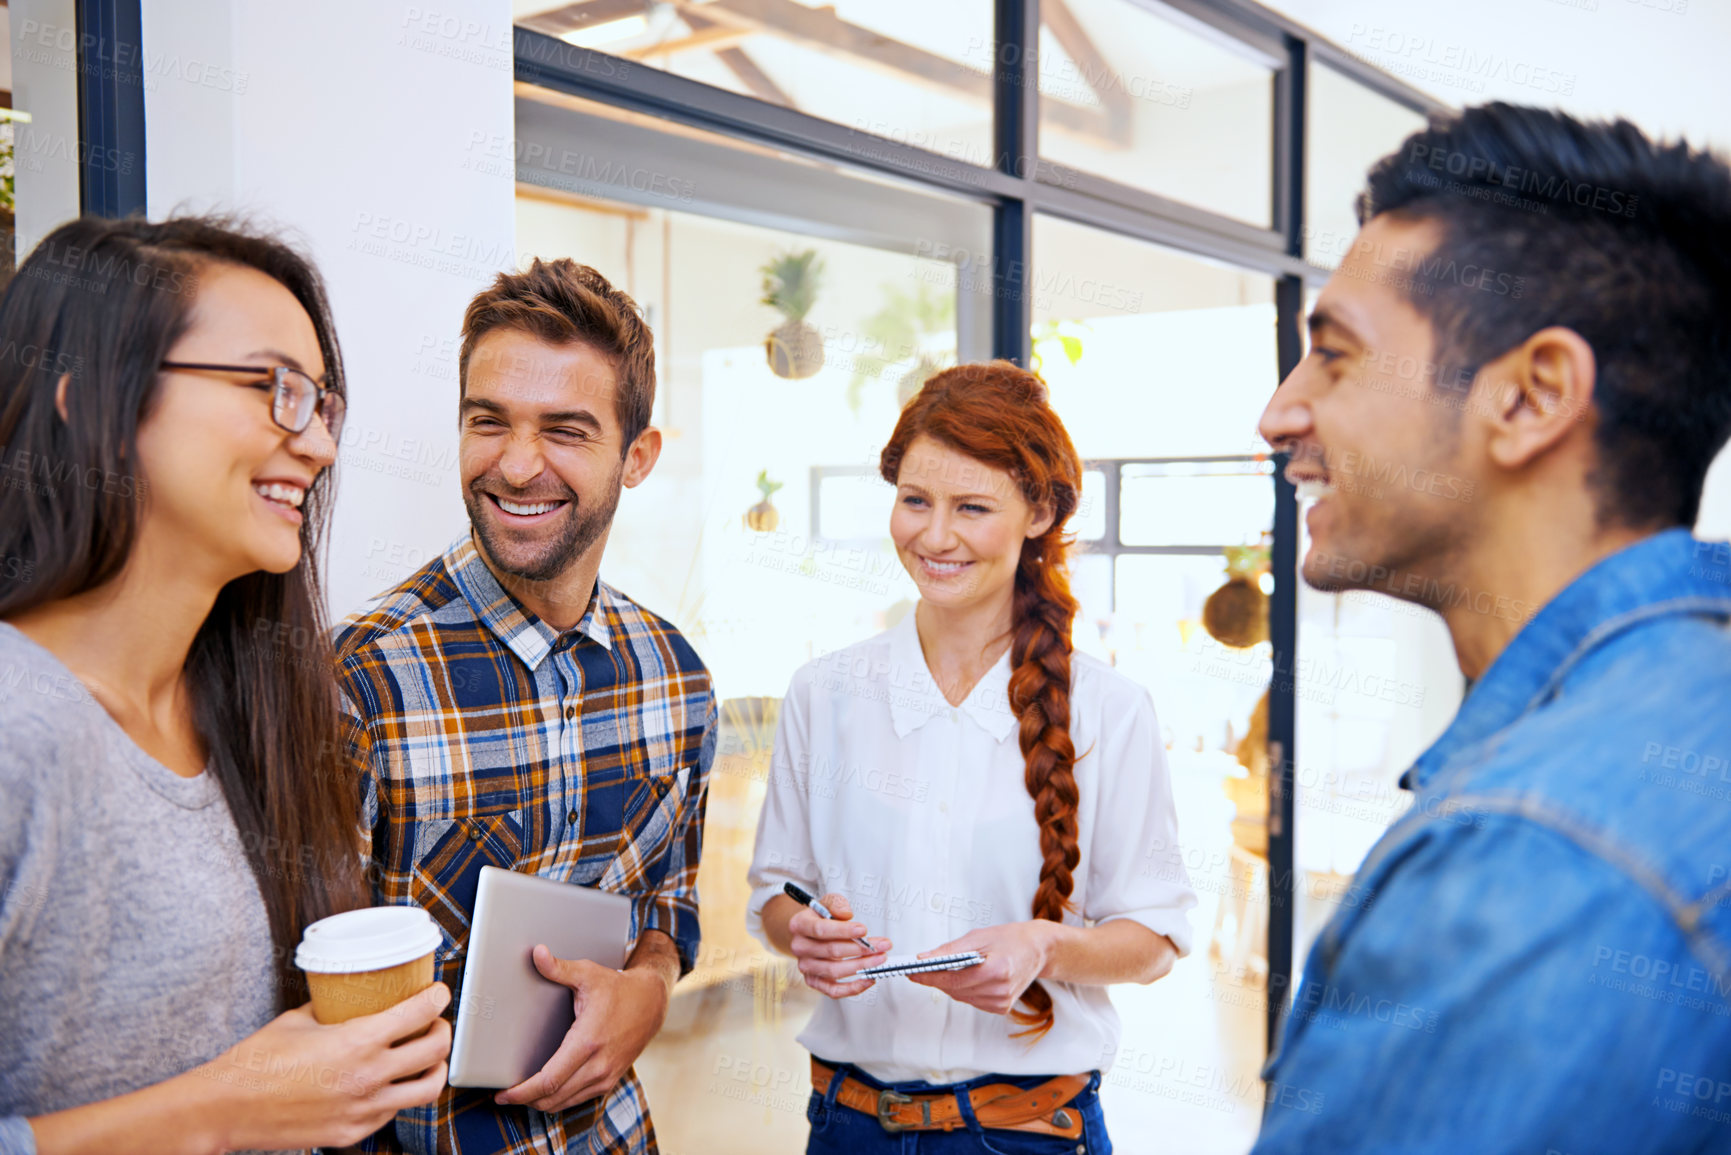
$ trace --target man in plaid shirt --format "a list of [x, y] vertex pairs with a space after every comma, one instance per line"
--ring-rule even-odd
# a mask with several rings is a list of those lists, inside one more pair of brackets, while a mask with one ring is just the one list
[[633, 945], [625, 971], [534, 952], [541, 974], [572, 989], [577, 1020], [540, 1073], [502, 1092], [448, 1088], [436, 1104], [402, 1113], [362, 1149], [474, 1155], [657, 1150], [645, 1097], [630, 1066], [661, 1026], [675, 981], [693, 966], [699, 939], [696, 881], [709, 770], [715, 748], [716, 704], [708, 672], [679, 631], [597, 579], [621, 488], [642, 482], [660, 454], [660, 432], [648, 425], [654, 389], [653, 340], [631, 300], [593, 270], [563, 258], [499, 277], [466, 311], [459, 364], [461, 477], [472, 533], [339, 627], [337, 645], [349, 750], [360, 779], [377, 903], [420, 904], [444, 930], [437, 971], [459, 1002], [485, 995], [460, 989], [479, 869], [488, 864], [633, 896]]

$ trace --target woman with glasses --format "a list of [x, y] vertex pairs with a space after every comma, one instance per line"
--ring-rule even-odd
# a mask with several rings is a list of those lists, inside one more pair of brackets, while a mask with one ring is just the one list
[[308, 922], [366, 903], [355, 792], [337, 751], [337, 709], [317, 567], [345, 399], [341, 361], [323, 286], [312, 265], [278, 241], [205, 218], [164, 221], [78, 219], [52, 232], [25, 261], [0, 300], [0, 1153], [191, 1152], [352, 1144], [404, 1108], [433, 1102], [444, 1079], [450, 1027], [436, 1018], [450, 996], [440, 984], [394, 1010], [325, 1027], [312, 1019], [292, 950]]
[[[799, 1039], [813, 1053], [809, 1153], [835, 1155], [915, 1150], [926, 1152], [1111, 1153], [1097, 1090], [1120, 1037], [1107, 984], [1158, 980], [1190, 946], [1186, 911], [1196, 903], [1176, 847], [1174, 805], [1159, 726], [1147, 692], [1112, 668], [1071, 651], [1077, 602], [1068, 587], [1066, 523], [1078, 505], [1082, 464], [1038, 377], [1006, 362], [957, 366], [933, 376], [907, 405], [880, 459], [880, 474], [896, 490], [888, 534], [920, 594], [916, 607], [886, 632], [801, 667], [783, 702], [751, 876], [752, 931], [797, 962], [807, 985], [827, 996]], [[860, 977], [890, 952], [926, 958], [977, 951], [976, 965], [903, 977]], [[820, 893], [823, 912], [797, 900]]]

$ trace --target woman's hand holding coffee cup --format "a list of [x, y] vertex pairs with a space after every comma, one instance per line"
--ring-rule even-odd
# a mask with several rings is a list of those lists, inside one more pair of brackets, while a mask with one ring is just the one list
[[285, 1013], [211, 1063], [188, 1074], [205, 1078], [219, 1100], [210, 1112], [226, 1148], [270, 1148], [352, 1145], [384, 1125], [401, 1109], [435, 1102], [445, 1083], [453, 1028], [441, 1015], [452, 999], [448, 986], [433, 982], [434, 956], [442, 934], [424, 910], [404, 905], [350, 910], [307, 926], [295, 962], [306, 974], [312, 998], [307, 1005]]
[[223, 1149], [344, 1146], [356, 1143], [390, 1121], [400, 1110], [436, 1101], [446, 1081], [451, 1025], [439, 1016], [452, 999], [448, 986], [436, 983], [392, 1008], [330, 1026], [317, 1023], [309, 1004], [283, 1014], [221, 1056], [182, 1077], [208, 1080], [222, 1100]]

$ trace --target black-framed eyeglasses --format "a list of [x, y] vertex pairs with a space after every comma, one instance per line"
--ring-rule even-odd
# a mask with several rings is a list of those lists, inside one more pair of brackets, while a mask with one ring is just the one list
[[274, 422], [285, 431], [299, 434], [309, 426], [316, 411], [334, 442], [339, 438], [346, 411], [346, 403], [340, 392], [319, 385], [308, 373], [288, 366], [254, 366], [166, 361], [159, 366], [164, 369], [234, 373], [270, 378], [272, 396], [271, 415]]

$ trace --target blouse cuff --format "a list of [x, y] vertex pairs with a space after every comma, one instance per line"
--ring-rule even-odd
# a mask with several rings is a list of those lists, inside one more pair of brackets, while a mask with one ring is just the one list
[[1179, 958], [1187, 957], [1191, 953], [1193, 934], [1186, 912], [1166, 907], [1152, 907], [1113, 914], [1096, 920], [1098, 925], [1117, 919], [1128, 919], [1136, 922], [1159, 934], [1166, 936], [1173, 944]]
[[753, 890], [748, 901], [746, 923], [748, 932], [773, 953], [775, 948], [768, 938], [763, 928], [762, 915], [763, 909], [774, 896], [784, 893], [784, 882], [792, 882], [814, 895], [819, 894], [811, 881], [788, 874], [764, 872], [762, 884]]

